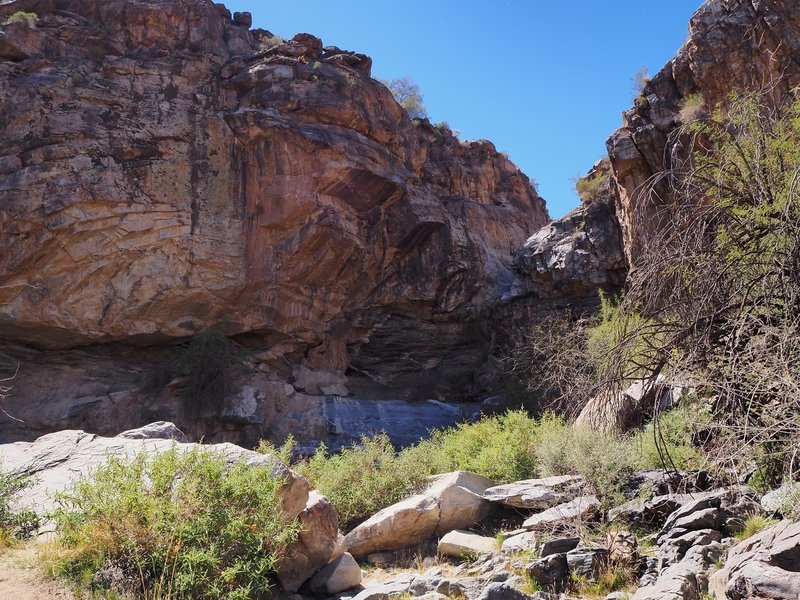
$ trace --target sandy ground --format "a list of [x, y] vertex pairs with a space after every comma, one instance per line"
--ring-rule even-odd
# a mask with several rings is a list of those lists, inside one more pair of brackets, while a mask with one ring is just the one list
[[47, 578], [36, 565], [36, 547], [32, 542], [18, 547], [0, 551], [0, 599], [19, 600], [75, 600], [75, 596], [60, 582]]

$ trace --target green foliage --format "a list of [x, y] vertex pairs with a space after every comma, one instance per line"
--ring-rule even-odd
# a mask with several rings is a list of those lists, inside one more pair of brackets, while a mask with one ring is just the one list
[[285, 41], [284, 38], [278, 35], [262, 35], [259, 39], [259, 47], [260, 51], [264, 52], [270, 49], [279, 45]]
[[100, 569], [120, 569], [130, 589], [114, 591], [164, 597], [210, 599], [224, 598], [242, 600], [263, 595], [268, 591], [281, 553], [296, 537], [299, 526], [283, 517], [279, 492], [282, 482], [274, 478], [270, 469], [249, 466], [243, 462], [228, 464], [223, 456], [205, 450], [179, 451], [177, 447], [154, 457], [141, 453], [131, 459], [114, 457], [58, 497], [60, 507], [54, 515], [58, 528], [55, 572], [86, 584]]
[[531, 477], [537, 470], [535, 447], [539, 429], [538, 422], [521, 409], [498, 415], [484, 417], [479, 421], [432, 433], [431, 438], [403, 452], [406, 456], [427, 460], [433, 472], [464, 470], [477, 473], [498, 483], [503, 483]]
[[[638, 467], [645, 469], [673, 468], [679, 470], [695, 470], [709, 467], [708, 460], [699, 449], [693, 445], [693, 437], [710, 422], [711, 416], [708, 405], [700, 402], [686, 402], [675, 408], [658, 416], [657, 420], [648, 424], [643, 430], [634, 434], [631, 441], [639, 458]], [[668, 459], [666, 466], [664, 459]]]
[[18, 11], [9, 16], [5, 21], [5, 25], [8, 25], [17, 23], [22, 24], [29, 28], [34, 28], [38, 20], [38, 15], [34, 12], [28, 12]]
[[734, 537], [740, 540], [746, 539], [776, 524], [778, 521], [762, 515], [758, 514], [749, 516], [745, 521], [741, 531], [736, 532]]
[[637, 467], [637, 458], [628, 439], [611, 434], [606, 434], [586, 428], [575, 428], [558, 417], [546, 414], [541, 421], [536, 452], [540, 466], [540, 475], [545, 476], [570, 474], [583, 476], [590, 491], [599, 497], [605, 506], [613, 506], [622, 500], [621, 489], [627, 478]]
[[16, 510], [13, 506], [13, 500], [16, 495], [30, 485], [31, 481], [28, 477], [10, 473], [0, 470], [0, 547], [12, 544], [15, 539], [24, 539], [29, 537], [38, 529], [40, 522], [38, 515], [34, 512], [29, 510]]
[[706, 115], [703, 98], [699, 93], [695, 93], [684, 98], [681, 104], [678, 116], [678, 120], [683, 124], [687, 124], [702, 118]]
[[588, 204], [600, 198], [609, 191], [610, 182], [607, 176], [602, 174], [584, 177], [576, 179], [576, 190], [581, 200], [584, 204]]
[[339, 514], [342, 529], [349, 530], [379, 510], [401, 499], [424, 484], [427, 477], [433, 474], [459, 470], [472, 471], [499, 483], [532, 477], [536, 472], [536, 461], [534, 447], [538, 427], [537, 422], [522, 411], [510, 411], [502, 415], [486, 417], [475, 423], [459, 425], [450, 429], [433, 432], [430, 438], [397, 453], [386, 435], [363, 439], [359, 446], [332, 455], [322, 446], [313, 457], [295, 467], [302, 474], [318, 489], [329, 498]]
[[391, 91], [396, 100], [412, 119], [423, 119], [428, 117], [426, 109], [423, 102], [423, 97], [419, 89], [419, 86], [408, 77], [398, 78], [388, 81], [382, 80], [381, 82]]
[[338, 513], [342, 529], [348, 531], [380, 509], [401, 499], [417, 486], [421, 485], [432, 471], [427, 464], [418, 464], [405, 455], [398, 456], [386, 434], [370, 438], [363, 438], [359, 446], [347, 449], [338, 454], [330, 454], [323, 444], [311, 459], [296, 466], [297, 470], [308, 479], [313, 486], [329, 498]]

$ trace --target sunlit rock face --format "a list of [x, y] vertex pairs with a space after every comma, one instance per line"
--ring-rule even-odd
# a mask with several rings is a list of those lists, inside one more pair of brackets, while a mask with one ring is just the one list
[[487, 141], [463, 142], [425, 122], [412, 122], [383, 85], [370, 78], [370, 57], [329, 47], [306, 33], [270, 47], [268, 32], [249, 29], [249, 18], [206, 0], [16, 0], [0, 5], [0, 19], [18, 11], [36, 12], [36, 24], [14, 23], [0, 29], [0, 337], [48, 350], [111, 342], [146, 346], [184, 339], [222, 321], [229, 335], [247, 334], [249, 343], [270, 355], [265, 360], [286, 361], [313, 369], [357, 372], [381, 383], [467, 377], [486, 356], [475, 326], [511, 281], [512, 251], [547, 221], [546, 208], [527, 177]]
[[[687, 98], [698, 93], [705, 106], [711, 108], [722, 102], [734, 91], [757, 91], [776, 106], [800, 83], [800, 4], [794, 0], [761, 0], [744, 2], [737, 0], [707, 0], [690, 20], [688, 39], [673, 59], [666, 64], [644, 88], [632, 109], [623, 114], [624, 126], [609, 138], [607, 146], [619, 193], [618, 213], [628, 260], [635, 260], [642, 242], [658, 228], [658, 207], [674, 200], [666, 178], [650, 179], [669, 167], [675, 131], [681, 124], [680, 111]], [[645, 193], [647, 181], [655, 184], [654, 193]]]

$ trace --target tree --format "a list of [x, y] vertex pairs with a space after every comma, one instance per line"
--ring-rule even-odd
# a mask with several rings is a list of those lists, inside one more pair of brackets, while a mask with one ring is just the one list
[[419, 90], [419, 86], [408, 77], [390, 80], [381, 82], [390, 90], [397, 101], [406, 111], [411, 119], [422, 119], [428, 117], [426, 108], [423, 103], [423, 98]]

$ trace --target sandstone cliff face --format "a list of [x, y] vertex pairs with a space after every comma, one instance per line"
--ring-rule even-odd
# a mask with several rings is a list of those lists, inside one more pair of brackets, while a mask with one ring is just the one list
[[511, 285], [511, 252], [547, 221], [546, 208], [527, 178], [487, 141], [464, 143], [426, 123], [412, 123], [384, 86], [370, 78], [370, 58], [327, 46], [308, 34], [267, 49], [245, 14], [235, 16], [207, 0], [17, 0], [0, 4], [0, 18], [22, 10], [38, 13], [34, 28], [20, 22], [0, 27], [0, 298], [0, 337], [44, 349], [67, 349], [89, 344], [152, 345], [189, 337], [224, 319], [228, 334], [246, 334], [264, 362], [303, 364], [306, 368], [356, 372], [383, 383], [467, 376], [484, 357], [483, 343], [474, 332], [483, 312]]
[[680, 124], [679, 114], [682, 103], [692, 94], [700, 94], [706, 107], [714, 107], [733, 91], [756, 90], [777, 103], [800, 84], [800, 4], [793, 0], [707, 0], [690, 20], [688, 39], [673, 59], [664, 66], [645, 87], [634, 108], [623, 114], [625, 125], [609, 138], [607, 146], [619, 192], [618, 213], [623, 232], [627, 259], [634, 262], [642, 237], [651, 234], [659, 204], [673, 200], [665, 179], [657, 179], [653, 194], [643, 192], [643, 184], [669, 167], [670, 136]]

